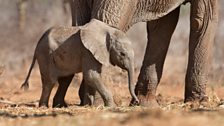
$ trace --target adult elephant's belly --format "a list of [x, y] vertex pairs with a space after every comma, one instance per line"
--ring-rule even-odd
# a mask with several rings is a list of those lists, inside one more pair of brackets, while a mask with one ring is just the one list
[[154, 20], [164, 16], [174, 10], [186, 1], [187, 0], [115, 0], [111, 1], [107, 0], [94, 0], [95, 3], [93, 7], [92, 14], [92, 18], [95, 18], [115, 27], [119, 28], [121, 30], [125, 31], [132, 25], [138, 22]]
[[134, 15], [133, 18], [132, 23], [134, 23], [144, 21], [149, 21], [153, 20], [158, 19], [168, 14], [174, 10], [182, 4], [188, 0], [139, 0], [138, 4], [137, 5], [137, 10]]

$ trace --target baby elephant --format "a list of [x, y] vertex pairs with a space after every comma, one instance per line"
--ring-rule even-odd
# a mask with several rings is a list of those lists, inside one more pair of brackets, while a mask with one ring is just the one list
[[29, 86], [28, 81], [33, 67], [34, 67], [36, 59], [37, 59], [39, 66], [41, 76], [42, 84], [42, 92], [39, 103], [39, 106], [44, 106], [48, 107], [48, 103], [50, 94], [55, 83], [58, 82], [59, 86], [53, 100], [53, 107], [65, 107], [67, 106], [64, 100], [65, 95], [68, 87], [75, 73], [83, 72], [83, 78], [88, 85], [100, 94], [103, 99], [105, 106], [114, 106], [115, 104], [111, 93], [102, 82], [101, 74], [102, 66], [108, 66], [109, 64], [116, 65], [123, 69], [127, 70], [128, 74], [129, 82], [129, 88], [132, 98], [139, 102], [134, 92], [133, 78], [134, 70], [134, 54], [133, 49], [130, 42], [124, 33], [103, 23], [103, 22], [93, 19], [87, 24], [83, 26], [77, 27], [57, 27], [49, 29], [41, 38], [38, 43], [35, 51], [32, 63], [25, 81], [22, 86], [23, 88], [28, 89]]

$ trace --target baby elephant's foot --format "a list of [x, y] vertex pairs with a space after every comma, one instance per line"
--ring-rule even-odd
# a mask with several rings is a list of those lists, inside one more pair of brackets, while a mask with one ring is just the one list
[[39, 107], [44, 108], [48, 108], [48, 106], [49, 108], [48, 103], [43, 102], [39, 102]]
[[53, 101], [53, 106], [51, 107], [57, 108], [68, 107], [67, 103], [64, 101]]
[[99, 94], [96, 94], [93, 99], [92, 105], [96, 107], [102, 105], [104, 105], [104, 101], [103, 100], [100, 96]]
[[114, 101], [107, 101], [106, 103], [105, 101], [105, 106], [108, 107], [112, 107], [112, 108], [117, 106]]

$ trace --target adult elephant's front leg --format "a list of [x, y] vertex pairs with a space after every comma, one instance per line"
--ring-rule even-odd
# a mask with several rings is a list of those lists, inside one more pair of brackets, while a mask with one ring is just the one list
[[189, 57], [187, 73], [185, 81], [186, 81], [185, 90], [185, 102], [192, 101], [203, 101], [207, 99], [206, 94], [206, 86], [208, 78], [208, 73], [211, 56], [212, 49], [217, 21], [217, 15], [218, 9], [217, 4], [217, 0], [192, 0], [191, 5], [191, 27], [190, 36], [189, 53]]
[[143, 63], [135, 90], [135, 92], [137, 95], [140, 101], [140, 105], [144, 106], [153, 107], [158, 107], [158, 104], [156, 100], [156, 92], [157, 86], [160, 81], [160, 79], [162, 75], [163, 66], [164, 62], [167, 52], [171, 37], [175, 29], [179, 16], [179, 8], [178, 8], [172, 12], [164, 17], [160, 19], [153, 21], [148, 22], [147, 25], [148, 38], [148, 42], [147, 46]]
[[92, 3], [92, 0], [70, 0], [71, 11], [72, 15], [72, 26], [80, 26], [84, 25], [90, 21], [91, 17], [91, 8], [90, 3]]

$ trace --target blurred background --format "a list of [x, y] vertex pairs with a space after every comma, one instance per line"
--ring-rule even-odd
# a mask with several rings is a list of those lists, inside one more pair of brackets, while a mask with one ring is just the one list
[[[71, 25], [71, 20], [69, 4], [62, 0], [0, 0], [0, 74], [1, 72], [0, 81], [0, 87], [5, 87], [14, 85], [19, 86], [21, 82], [25, 77], [31, 62], [36, 44], [43, 33], [49, 28], [56, 25]], [[175, 32], [172, 38], [171, 44], [169, 48], [168, 55], [166, 59], [162, 83], [177, 84], [184, 84], [184, 80], [187, 63], [188, 46], [189, 28], [189, 9], [190, 5], [186, 4], [181, 7], [181, 12], [179, 22]], [[224, 84], [224, 46], [223, 42], [224, 36], [224, 20], [224, 9], [220, 7], [220, 12], [219, 25], [217, 31], [214, 47], [213, 61], [211, 65], [210, 80], [209, 84]], [[146, 44], [146, 32], [145, 23], [138, 23], [131, 28], [128, 32], [128, 34], [133, 43], [135, 49], [136, 63], [136, 69], [138, 74], [142, 61]], [[224, 1], [220, 0], [220, 6], [224, 6]], [[36, 74], [38, 74], [38, 67], [35, 67]]]
[[[69, 5], [65, 0], [0, 0], [0, 125], [28, 125], [32, 126], [66, 125], [86, 125], [86, 123], [90, 125], [114, 125], [118, 124], [123, 125], [140, 125], [144, 124], [151, 125], [165, 125], [169, 124], [186, 126], [193, 125], [219, 125], [223, 123], [224, 107], [224, 34], [224, 28], [224, 0], [219, 0], [220, 4], [220, 14], [218, 27], [214, 45], [213, 56], [207, 91], [210, 101], [208, 105], [209, 109], [199, 106], [183, 104], [184, 88], [184, 82], [188, 56], [189, 20], [189, 11], [190, 5], [186, 4], [181, 7], [181, 12], [179, 21], [171, 42], [168, 53], [166, 58], [163, 76], [157, 91], [157, 100], [163, 110], [147, 111], [141, 108], [129, 108], [128, 106], [131, 98], [128, 91], [127, 84], [127, 74], [119, 68], [110, 67], [106, 72], [106, 76], [103, 76], [105, 83], [109, 85], [114, 97], [116, 104], [125, 108], [116, 109], [106, 109], [101, 106], [91, 108], [76, 106], [80, 103], [77, 90], [81, 80], [80, 74], [74, 78], [73, 84], [69, 88], [65, 99], [70, 108], [54, 109], [37, 108], [38, 104], [38, 100], [41, 92], [41, 83], [38, 65], [35, 66], [30, 79], [30, 88], [27, 92], [19, 89], [26, 76], [31, 63], [35, 48], [38, 41], [44, 32], [49, 28], [56, 25], [64, 25], [71, 26], [71, 16]], [[128, 35], [132, 41], [135, 52], [135, 57], [136, 81], [142, 62], [146, 45], [146, 23], [138, 23], [128, 31]], [[55, 87], [51, 94], [57, 92]], [[49, 101], [51, 106], [53, 97]], [[218, 108], [212, 110], [212, 106]]]

